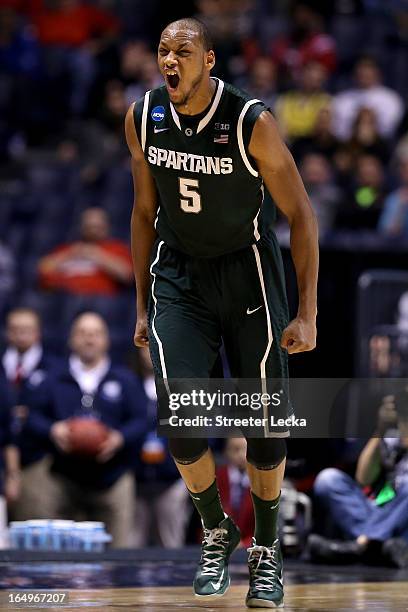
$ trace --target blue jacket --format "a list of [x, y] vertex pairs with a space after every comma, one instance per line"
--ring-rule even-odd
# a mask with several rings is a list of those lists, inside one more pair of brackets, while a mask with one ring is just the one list
[[[43, 378], [43, 374], [49, 372], [62, 369], [65, 365], [65, 361], [47, 352], [43, 348], [43, 352], [41, 358], [32, 374], [27, 378], [23, 378], [18, 386], [9, 381], [8, 382], [10, 388], [13, 405], [24, 404], [27, 388], [29, 385], [29, 381], [34, 375], [34, 380], [39, 380]], [[0, 356], [0, 375], [6, 377], [6, 375], [2, 361], [4, 354], [4, 350]]]
[[[7, 381], [9, 386], [13, 406], [21, 405], [26, 407], [33, 388], [39, 385], [44, 379], [48, 373], [55, 372], [65, 366], [60, 359], [44, 352], [36, 368], [28, 378], [22, 380], [18, 387]], [[20, 458], [22, 467], [29, 465], [42, 458], [45, 454], [43, 444], [39, 443], [30, 436], [25, 431], [26, 422], [13, 411], [12, 422], [12, 428], [16, 443], [20, 451]], [[3, 367], [0, 362], [1, 371], [4, 372]]]
[[7, 382], [4, 376], [0, 374], [0, 495], [2, 495], [4, 486], [3, 476], [4, 470], [4, 451], [5, 447], [13, 442], [11, 423], [11, 398]]
[[[32, 390], [28, 398], [29, 414], [24, 432], [43, 445], [44, 451], [50, 451], [54, 458], [52, 470], [79, 484], [95, 489], [104, 489], [110, 487], [121, 476], [134, 465], [135, 457], [139, 452], [140, 444], [146, 432], [146, 397], [141, 381], [125, 368], [112, 366], [102, 381], [93, 397], [84, 395], [66, 366], [62, 371], [47, 375], [43, 382]], [[105, 463], [99, 463], [94, 460], [63, 453], [54, 446], [50, 438], [50, 429], [55, 422], [68, 419], [74, 416], [89, 415], [97, 416], [105, 425], [121, 432], [124, 438], [124, 446], [112, 459]]]

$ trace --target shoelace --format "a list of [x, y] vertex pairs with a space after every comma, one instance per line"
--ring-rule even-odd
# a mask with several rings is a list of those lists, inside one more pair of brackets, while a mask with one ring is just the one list
[[259, 545], [254, 545], [248, 548], [247, 550], [249, 554], [248, 562], [251, 574], [251, 578], [252, 586], [259, 590], [266, 591], [273, 591], [276, 587], [276, 580], [282, 581], [278, 575], [277, 554], [278, 539], [274, 541], [272, 547], [268, 547]]
[[204, 538], [203, 543], [201, 564], [202, 570], [202, 574], [216, 577], [218, 572], [220, 563], [225, 559], [225, 549], [227, 542], [222, 538], [229, 532], [225, 529], [221, 528], [217, 528], [210, 530], [204, 528]]

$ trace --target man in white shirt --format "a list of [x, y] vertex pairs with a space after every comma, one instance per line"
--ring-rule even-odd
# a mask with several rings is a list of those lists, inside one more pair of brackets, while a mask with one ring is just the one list
[[336, 136], [342, 140], [348, 140], [352, 134], [354, 121], [360, 109], [369, 108], [376, 114], [379, 133], [383, 138], [390, 138], [394, 135], [403, 116], [404, 110], [404, 104], [400, 95], [395, 91], [383, 85], [381, 71], [374, 59], [366, 57], [358, 61], [355, 68], [355, 74], [356, 87], [342, 92], [335, 96], [333, 104], [333, 129]]

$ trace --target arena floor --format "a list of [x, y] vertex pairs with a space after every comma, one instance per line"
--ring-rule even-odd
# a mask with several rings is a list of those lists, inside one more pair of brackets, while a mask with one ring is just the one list
[[[244, 551], [238, 551], [231, 565], [232, 587], [224, 597], [208, 601], [196, 600], [192, 594], [191, 583], [199, 551], [195, 547], [177, 551], [165, 551], [161, 549], [152, 549], [133, 551], [113, 551], [104, 555], [60, 554], [35, 553], [0, 553], [0, 610], [22, 609], [9, 603], [8, 596], [11, 592], [52, 589], [58, 591], [68, 591], [68, 597], [64, 604], [56, 606], [47, 606], [48, 610], [68, 609], [82, 611], [89, 608], [95, 611], [131, 610], [147, 612], [167, 612], [209, 610], [245, 610], [244, 600], [247, 586], [247, 571]], [[358, 566], [336, 567], [320, 566], [289, 560], [285, 564], [285, 578], [286, 588], [285, 609], [289, 612], [334, 610], [338, 611], [373, 610], [384, 612], [408, 610], [408, 570]], [[42, 609], [39, 605], [30, 609]]]

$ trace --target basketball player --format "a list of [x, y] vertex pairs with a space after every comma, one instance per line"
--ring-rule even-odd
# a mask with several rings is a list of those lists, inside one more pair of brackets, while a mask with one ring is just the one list
[[[157, 60], [166, 85], [145, 93], [145, 97], [131, 106], [126, 117], [126, 137], [131, 154], [136, 198], [132, 216], [132, 248], [137, 290], [137, 319], [134, 344], [141, 347], [149, 344], [157, 382], [175, 378], [209, 378], [223, 340], [233, 377], [256, 378], [287, 378], [287, 354], [314, 349], [316, 337], [316, 295], [318, 256], [316, 220], [292, 158], [278, 134], [274, 119], [265, 105], [210, 74], [216, 60], [208, 31], [195, 19], [183, 19], [169, 24], [161, 35]], [[283, 607], [282, 560], [277, 529], [280, 490], [285, 468], [286, 445], [282, 435], [248, 440], [247, 463], [256, 522], [253, 545], [249, 550], [250, 585], [246, 600], [247, 607]], [[229, 586], [228, 560], [240, 541], [240, 531], [222, 509], [216, 483], [214, 460], [205, 439], [169, 439], [170, 449], [204, 526], [201, 560], [194, 581], [194, 594], [203, 597], [223, 595]], [[299, 294], [298, 315], [289, 325], [281, 254], [271, 226], [273, 206], [262, 207], [264, 184], [290, 224], [292, 254], [296, 270]]]

